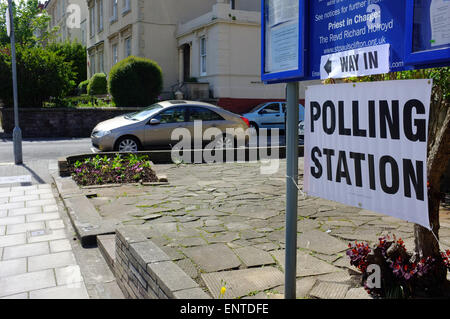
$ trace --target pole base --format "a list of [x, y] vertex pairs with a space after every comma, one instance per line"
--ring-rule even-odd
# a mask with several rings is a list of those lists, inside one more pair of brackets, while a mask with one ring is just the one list
[[18, 165], [23, 164], [22, 145], [22, 133], [20, 128], [19, 127], [15, 127], [13, 131], [13, 138], [14, 154], [15, 164]]

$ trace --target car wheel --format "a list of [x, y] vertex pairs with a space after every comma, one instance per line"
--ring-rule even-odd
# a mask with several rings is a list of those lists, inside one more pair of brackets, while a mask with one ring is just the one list
[[235, 146], [234, 139], [231, 135], [225, 134], [224, 135], [216, 137], [214, 147], [216, 149], [223, 149], [234, 148]]
[[123, 137], [125, 138], [121, 138], [117, 143], [116, 149], [117, 151], [122, 152], [134, 153], [139, 151], [139, 143], [136, 138], [130, 137]]

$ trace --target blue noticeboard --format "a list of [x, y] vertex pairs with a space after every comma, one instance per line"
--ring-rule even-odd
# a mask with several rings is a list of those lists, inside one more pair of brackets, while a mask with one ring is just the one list
[[406, 26], [405, 49], [405, 60], [407, 64], [424, 65], [432, 64], [441, 65], [448, 65], [448, 61], [450, 57], [450, 0], [408, 0], [406, 8]]
[[263, 81], [279, 81], [281, 78], [284, 81], [295, 80], [304, 76], [304, 40], [305, 0], [262, 0], [261, 17], [262, 42], [261, 59], [261, 72]]
[[[450, 0], [318, 0], [298, 1], [304, 8], [305, 27], [303, 33], [299, 32], [299, 43], [304, 43], [304, 50], [299, 49], [299, 62], [304, 54], [304, 64], [299, 63], [303, 68], [303, 72], [267, 74], [264, 64], [266, 63], [267, 28], [263, 24], [262, 53], [262, 80], [267, 83], [276, 83], [303, 80], [319, 79], [324, 70], [332, 77], [331, 66], [339, 68], [339, 59], [345, 59], [345, 53], [359, 51], [360, 65], [364, 54], [370, 54], [369, 49], [374, 48], [382, 48], [383, 58], [384, 67], [380, 73], [401, 71], [428, 67], [450, 65], [450, 15]], [[271, 0], [262, 0], [263, 22], [267, 16], [267, 4]], [[330, 60], [328, 64], [323, 63], [331, 56], [336, 62]], [[278, 3], [284, 3], [292, 0], [278, 0]], [[272, 45], [271, 51], [277, 51]], [[367, 66], [367, 56], [364, 57]]]
[[326, 0], [311, 0], [309, 24], [310, 26], [308, 44], [309, 66], [306, 78], [320, 78], [320, 64], [322, 56], [339, 52], [381, 45], [390, 44], [390, 71], [399, 71], [404, 69], [403, 52], [404, 52], [405, 0], [373, 0], [352, 1]]

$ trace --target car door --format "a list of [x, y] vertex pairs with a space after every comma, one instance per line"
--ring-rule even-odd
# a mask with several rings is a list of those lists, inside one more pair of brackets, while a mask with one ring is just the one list
[[[287, 104], [283, 102], [282, 105], [282, 109], [283, 125], [282, 129], [285, 129], [286, 125], [286, 114], [287, 108], [286, 110]], [[303, 105], [299, 104], [299, 123], [303, 121], [304, 121], [305, 114], [305, 110]]]
[[280, 103], [276, 102], [277, 103], [271, 103], [259, 110], [260, 123], [261, 123], [260, 127], [265, 128], [282, 128], [284, 124], [284, 119], [282, 118], [282, 114], [281, 110]]
[[[229, 122], [225, 120], [222, 116], [210, 109], [202, 106], [196, 106], [194, 105], [189, 107], [189, 128], [193, 137], [197, 142], [196, 146], [200, 146], [199, 142], [203, 144], [203, 146], [209, 143], [211, 139], [205, 138], [204, 134], [207, 129], [214, 127], [224, 133], [226, 132], [227, 125]], [[195, 123], [201, 123], [201, 135], [202, 136], [196, 136], [199, 134], [200, 130], [195, 128]]]
[[168, 148], [178, 143], [178, 140], [172, 140], [172, 133], [175, 129], [180, 128], [186, 128], [187, 124], [186, 118], [187, 108], [183, 106], [176, 106], [164, 110], [159, 113], [151, 118], [157, 120], [157, 123], [151, 123], [151, 119], [148, 124], [148, 128], [146, 131], [146, 145], [154, 147], [157, 146]]

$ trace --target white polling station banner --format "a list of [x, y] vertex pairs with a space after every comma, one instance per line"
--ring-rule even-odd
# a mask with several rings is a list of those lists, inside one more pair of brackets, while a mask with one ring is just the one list
[[305, 132], [304, 191], [311, 196], [315, 196], [385, 214], [418, 224], [430, 229], [428, 213], [427, 184], [427, 133], [432, 84], [432, 80], [407, 80], [308, 86], [306, 92]]

